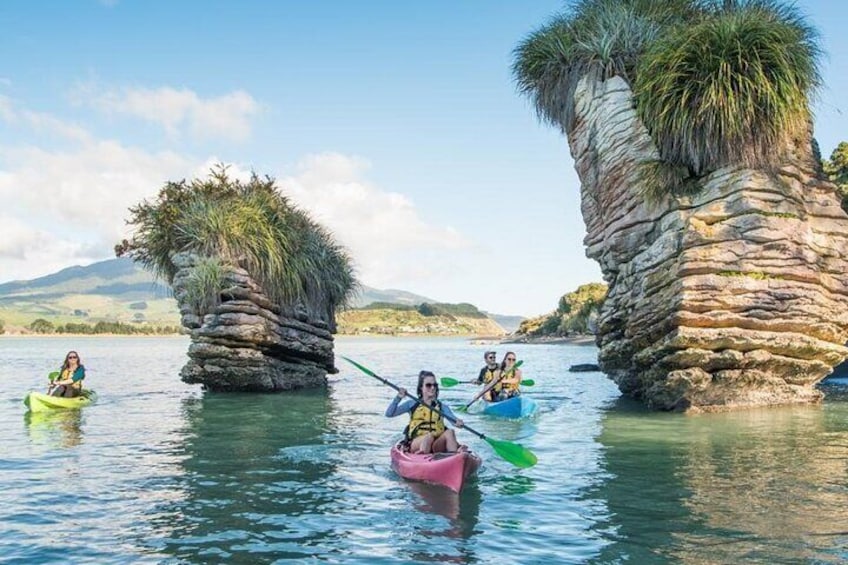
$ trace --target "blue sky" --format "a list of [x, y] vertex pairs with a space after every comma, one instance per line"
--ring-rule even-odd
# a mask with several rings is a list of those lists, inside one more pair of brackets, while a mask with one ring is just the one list
[[[579, 208], [579, 185], [565, 138], [537, 121], [529, 103], [516, 93], [510, 70], [514, 45], [566, 4], [550, 1], [391, 2], [387, 1], [170, 2], [133, 0], [48, 2], [5, 0], [0, 5], [0, 176], [0, 282], [30, 278], [112, 257], [112, 246], [127, 234], [127, 207], [154, 196], [165, 181], [204, 175], [215, 162], [227, 162], [238, 172], [254, 171], [275, 177], [284, 192], [336, 234], [353, 254], [362, 282], [373, 287], [404, 289], [444, 302], [469, 302], [496, 313], [534, 315], [554, 310], [560, 296], [584, 283], [602, 280], [597, 265], [584, 257], [585, 230]], [[826, 157], [840, 140], [848, 140], [848, 62], [844, 28], [848, 10], [841, 2], [797, 2], [820, 32], [827, 55], [822, 62], [825, 85], [816, 104], [816, 136]]]

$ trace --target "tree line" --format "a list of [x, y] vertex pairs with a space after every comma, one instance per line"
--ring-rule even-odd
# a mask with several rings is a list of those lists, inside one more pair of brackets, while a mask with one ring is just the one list
[[533, 337], [558, 337], [579, 334], [591, 334], [596, 332], [595, 324], [599, 312], [607, 293], [607, 285], [600, 283], [590, 283], [579, 286], [577, 290], [567, 293], [560, 298], [557, 309], [553, 312], [545, 315], [523, 321], [516, 333]]
[[82, 334], [86, 335], [105, 334], [132, 335], [166, 335], [179, 334], [182, 330], [177, 326], [158, 326], [129, 324], [118, 322], [100, 321], [94, 324], [78, 323], [54, 324], [48, 320], [39, 317], [26, 327], [31, 331], [38, 334]]
[[377, 301], [357, 309], [362, 310], [385, 310], [408, 311], [416, 311], [423, 316], [427, 317], [438, 316], [444, 316], [452, 318], [456, 317], [475, 318], [484, 318], [488, 317], [475, 306], [469, 303], [459, 303], [455, 304], [447, 303], [429, 303], [425, 302], [417, 305], [408, 305]]

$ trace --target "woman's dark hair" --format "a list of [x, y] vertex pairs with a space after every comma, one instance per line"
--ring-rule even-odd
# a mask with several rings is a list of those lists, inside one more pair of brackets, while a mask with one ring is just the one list
[[69, 356], [73, 355], [77, 357], [77, 365], [82, 366], [82, 361], [77, 352], [72, 350], [67, 353], [62, 365], [61, 369], [64, 370], [69, 367]]
[[506, 359], [510, 356], [511, 356], [515, 357], [515, 353], [511, 351], [507, 351], [505, 354], [503, 359], [500, 365], [500, 367], [502, 371], [506, 369]]
[[[435, 375], [431, 371], [421, 370], [418, 377], [417, 392], [417, 396], [420, 398], [423, 394], [423, 387], [424, 379], [428, 377], [433, 377], [435, 380]], [[436, 390], [438, 393], [438, 382], [436, 382]]]

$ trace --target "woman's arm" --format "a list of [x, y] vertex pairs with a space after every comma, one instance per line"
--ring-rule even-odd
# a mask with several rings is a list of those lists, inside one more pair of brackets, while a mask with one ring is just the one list
[[385, 417], [395, 417], [399, 415], [411, 412], [416, 404], [416, 401], [409, 399], [405, 400], [402, 404], [400, 402], [401, 398], [395, 395], [385, 412]]

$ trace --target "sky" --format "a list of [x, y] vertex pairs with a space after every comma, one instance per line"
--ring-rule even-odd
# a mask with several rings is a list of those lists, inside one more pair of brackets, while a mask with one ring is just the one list
[[[205, 176], [215, 163], [227, 163], [234, 174], [257, 173], [275, 178], [282, 192], [327, 228], [351, 252], [360, 282], [376, 288], [407, 290], [441, 302], [469, 302], [492, 313], [534, 316], [554, 310], [560, 297], [581, 284], [603, 281], [597, 264], [585, 257], [579, 183], [565, 138], [556, 130], [539, 122], [529, 102], [517, 93], [511, 67], [516, 44], [567, 4], [546, 0], [388, 1], [259, 1], [69, 0], [65, 1], [3, 0], [0, 9], [0, 283], [33, 278], [114, 257], [114, 245], [131, 234], [128, 208], [154, 196], [166, 182]], [[824, 85], [815, 102], [815, 134], [825, 157], [848, 135], [848, 33], [848, 2], [807, 0], [796, 4], [822, 35]]]

